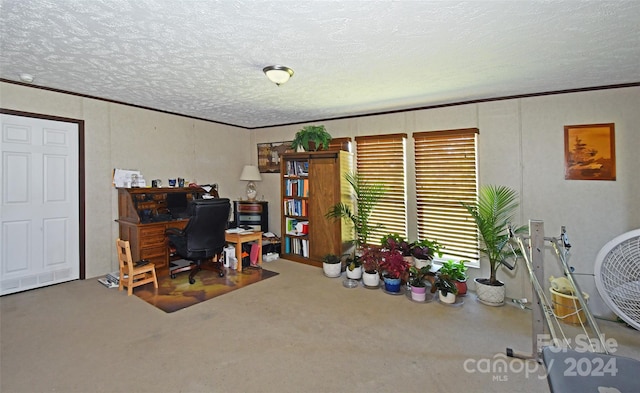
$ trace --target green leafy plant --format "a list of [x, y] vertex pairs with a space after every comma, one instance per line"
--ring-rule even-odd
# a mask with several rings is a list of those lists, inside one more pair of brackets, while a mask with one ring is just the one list
[[346, 267], [351, 271], [352, 271], [356, 268], [362, 265], [362, 263], [361, 256], [356, 253], [349, 253], [351, 254], [346, 254]]
[[453, 280], [463, 281], [467, 279], [466, 271], [467, 267], [465, 266], [463, 261], [454, 262], [453, 260], [449, 260], [444, 262], [439, 270], [439, 273], [447, 276]]
[[444, 297], [449, 293], [457, 294], [458, 291], [456, 286], [451, 278], [443, 274], [436, 274], [436, 275], [431, 291], [433, 294], [436, 291], [440, 291]]
[[368, 243], [368, 239], [371, 233], [381, 226], [370, 224], [370, 217], [373, 210], [386, 193], [386, 187], [381, 183], [366, 181], [356, 173], [348, 172], [343, 176], [351, 186], [355, 199], [356, 205], [354, 210], [351, 205], [340, 202], [332, 206], [325, 215], [326, 218], [337, 220], [342, 219], [351, 225], [353, 233], [353, 241], [356, 251]]
[[413, 287], [426, 287], [426, 283], [424, 282], [425, 278], [429, 275], [434, 275], [430, 271], [432, 265], [427, 265], [420, 268], [413, 266], [409, 267], [409, 284]]
[[[306, 126], [297, 132], [292, 142], [291, 148], [295, 150], [299, 147], [303, 147], [305, 151], [318, 150], [326, 150], [329, 146], [332, 137], [327, 131], [324, 125], [319, 125], [317, 126]], [[313, 148], [312, 150], [309, 142], [313, 142]]]
[[385, 248], [389, 249], [394, 248], [401, 252], [403, 256], [411, 256], [411, 245], [408, 241], [404, 239], [404, 237], [396, 233], [391, 233], [383, 236], [381, 240], [381, 245]]
[[[487, 285], [501, 285], [496, 276], [497, 270], [507, 259], [513, 255], [513, 250], [506, 248], [510, 238], [508, 227], [518, 208], [518, 193], [509, 187], [498, 185], [485, 185], [480, 188], [477, 201], [473, 204], [462, 203], [473, 218], [478, 228], [481, 242], [480, 252], [486, 256], [490, 265], [490, 276]], [[526, 225], [513, 229], [514, 234], [526, 230]]]
[[437, 253], [440, 257], [442, 254], [440, 250], [441, 248], [440, 244], [436, 241], [431, 241], [427, 239], [424, 239], [419, 241], [413, 242], [410, 246], [410, 254], [414, 257], [418, 259], [431, 261]]
[[341, 259], [337, 255], [333, 254], [330, 253], [325, 255], [322, 260], [324, 263], [333, 264], [341, 263]]

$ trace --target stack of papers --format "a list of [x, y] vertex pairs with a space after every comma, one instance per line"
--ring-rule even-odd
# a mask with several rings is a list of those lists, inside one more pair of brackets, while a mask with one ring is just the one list
[[241, 228], [234, 228], [230, 229], [227, 229], [226, 232], [229, 233], [236, 233], [240, 234], [247, 233], [251, 233], [254, 231], [252, 230], [248, 230]]

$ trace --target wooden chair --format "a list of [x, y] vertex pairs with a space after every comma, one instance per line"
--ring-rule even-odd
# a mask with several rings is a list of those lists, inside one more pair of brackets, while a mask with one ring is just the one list
[[128, 291], [128, 296], [132, 295], [133, 288], [153, 282], [155, 288], [158, 288], [157, 275], [156, 277], [155, 265], [149, 263], [145, 265], [136, 267], [132, 260], [129, 241], [124, 241], [118, 238], [116, 241], [116, 245], [118, 253], [119, 265], [119, 291], [123, 290], [123, 287], [126, 286]]

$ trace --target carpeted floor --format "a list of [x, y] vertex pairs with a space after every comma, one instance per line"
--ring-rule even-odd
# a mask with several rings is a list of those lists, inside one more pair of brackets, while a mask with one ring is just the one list
[[[343, 287], [343, 278], [326, 278], [321, 269], [281, 259], [264, 265], [279, 275], [173, 313], [166, 313], [116, 289], [107, 289], [94, 279], [77, 281], [0, 297], [0, 393], [112, 393], [116, 392], [155, 393], [161, 392], [204, 393], [327, 393], [450, 392], [549, 393], [543, 367], [534, 361], [508, 359], [505, 367], [504, 353], [507, 346], [523, 352], [532, 349], [531, 312], [509, 304], [502, 307], [487, 307], [476, 301], [472, 292], [459, 307], [446, 306], [436, 301], [418, 304], [402, 296], [392, 296], [381, 290]], [[640, 332], [613, 322], [601, 321], [601, 332], [617, 344], [616, 355], [640, 359]]]
[[173, 280], [166, 271], [158, 271], [158, 289], [154, 288], [153, 284], [146, 285], [134, 288], [133, 293], [150, 304], [166, 312], [171, 313], [255, 283], [279, 274], [265, 269], [249, 267], [239, 272], [229, 269], [224, 277], [219, 277], [218, 271], [202, 270], [195, 276], [195, 284], [189, 284], [188, 280], [189, 272], [178, 273]]

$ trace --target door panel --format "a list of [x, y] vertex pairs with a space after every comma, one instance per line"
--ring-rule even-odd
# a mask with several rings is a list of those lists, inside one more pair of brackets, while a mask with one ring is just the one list
[[0, 149], [2, 156], [2, 165], [0, 229], [2, 242], [2, 251], [0, 255], [0, 295], [36, 288], [79, 278], [79, 190], [78, 159], [79, 155], [78, 124], [3, 114], [1, 114], [2, 132]]

